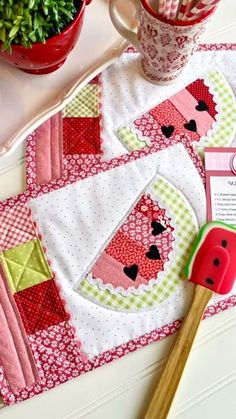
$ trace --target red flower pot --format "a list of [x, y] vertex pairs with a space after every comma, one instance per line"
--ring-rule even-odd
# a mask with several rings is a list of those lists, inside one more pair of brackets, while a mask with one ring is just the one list
[[[91, 2], [91, 0], [81, 0], [76, 17], [61, 33], [50, 38], [44, 43], [36, 43], [32, 45], [32, 48], [28, 48], [18, 45], [12, 45], [12, 53], [4, 52], [0, 50], [0, 57], [2, 60], [20, 69], [32, 74], [46, 74], [54, 71], [61, 67], [65, 61], [68, 55], [74, 47], [79, 37], [81, 31], [84, 18], [85, 6]], [[0, 48], [1, 50], [1, 42], [0, 44]]]

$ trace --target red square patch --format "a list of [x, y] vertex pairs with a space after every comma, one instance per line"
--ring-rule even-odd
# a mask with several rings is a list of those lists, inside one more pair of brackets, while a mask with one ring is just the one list
[[65, 117], [63, 120], [63, 141], [64, 153], [65, 155], [84, 154], [100, 154], [101, 150], [100, 137], [100, 118], [85, 117], [81, 118], [69, 117]]
[[49, 280], [14, 294], [14, 297], [24, 325], [27, 334], [32, 334], [39, 330], [43, 330], [50, 326], [58, 324], [68, 319], [68, 315], [65, 310], [61, 300], [56, 286], [54, 280]]

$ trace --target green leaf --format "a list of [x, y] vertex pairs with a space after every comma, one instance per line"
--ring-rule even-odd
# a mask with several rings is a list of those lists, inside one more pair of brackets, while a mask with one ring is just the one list
[[37, 40], [36, 34], [35, 31], [33, 31], [28, 35], [30, 39], [32, 42], [36, 42]]
[[32, 9], [33, 8], [35, 4], [35, 0], [29, 0], [28, 7], [30, 9]]
[[0, 41], [4, 42], [6, 37], [6, 30], [3, 26], [1, 29], [0, 27]]
[[10, 31], [8, 36], [10, 37], [8, 38], [14, 38], [17, 33], [19, 30], [20, 26], [18, 26], [16, 25], [12, 27]]

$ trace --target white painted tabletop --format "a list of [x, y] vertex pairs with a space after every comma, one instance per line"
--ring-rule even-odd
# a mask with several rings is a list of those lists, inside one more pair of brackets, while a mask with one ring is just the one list
[[[64, 384], [55, 389], [13, 407], [0, 409], [0, 419], [76, 419], [80, 418], [93, 419], [143, 419], [146, 407], [154, 389], [167, 355], [170, 350], [176, 336], [174, 335], [155, 344], [150, 345], [112, 363]], [[236, 419], [236, 307], [203, 322], [170, 414], [168, 419]], [[202, 41], [211, 43], [218, 42], [236, 42], [236, 3], [232, 0], [223, 0]], [[0, 176], [0, 200], [24, 190], [24, 164], [16, 168], [8, 171]]]

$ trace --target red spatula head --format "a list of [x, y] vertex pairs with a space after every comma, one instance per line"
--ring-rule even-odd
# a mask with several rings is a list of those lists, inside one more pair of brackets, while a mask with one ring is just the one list
[[226, 294], [230, 292], [234, 284], [236, 276], [236, 228], [230, 225], [220, 222], [214, 221], [207, 224], [201, 228], [192, 253], [185, 269], [186, 277], [191, 281], [208, 288], [220, 294]]

